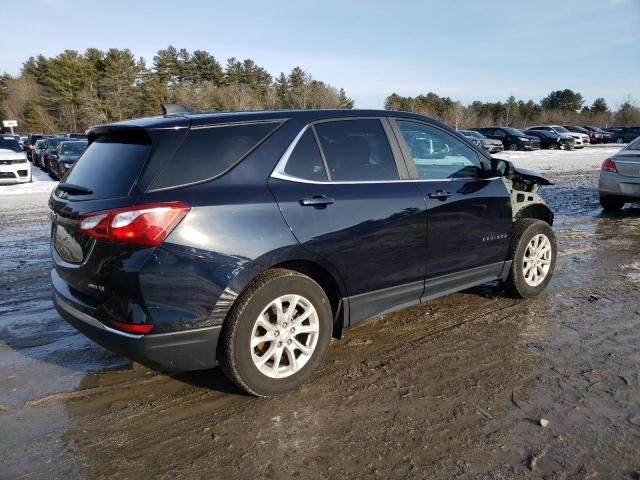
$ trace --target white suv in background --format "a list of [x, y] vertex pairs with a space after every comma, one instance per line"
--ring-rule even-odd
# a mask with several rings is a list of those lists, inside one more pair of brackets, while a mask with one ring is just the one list
[[574, 149], [582, 148], [590, 143], [589, 135], [578, 132], [574, 132], [570, 131], [563, 127], [558, 125], [552, 125], [548, 126], [534, 126], [527, 128], [530, 130], [539, 130], [548, 131], [556, 134], [562, 137], [567, 135], [573, 137], [575, 140]]
[[25, 153], [14, 136], [4, 135], [0, 135], [0, 184], [28, 183], [32, 181], [32, 176], [31, 165], [28, 161]]

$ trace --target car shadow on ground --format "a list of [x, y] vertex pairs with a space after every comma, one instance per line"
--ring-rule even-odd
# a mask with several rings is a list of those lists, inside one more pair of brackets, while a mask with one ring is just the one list
[[227, 378], [219, 366], [211, 369], [176, 373], [177, 372], [169, 373], [169, 377], [192, 386], [210, 390], [214, 390], [221, 393], [232, 394], [249, 397], [250, 395], [239, 388], [229, 380]]
[[599, 215], [600, 218], [614, 219], [635, 218], [640, 217], [640, 206], [636, 204], [632, 204], [634, 205], [629, 205], [618, 211], [606, 212], [602, 210]]

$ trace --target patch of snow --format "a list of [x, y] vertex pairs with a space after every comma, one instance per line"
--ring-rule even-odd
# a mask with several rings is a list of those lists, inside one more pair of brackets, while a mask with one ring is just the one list
[[45, 198], [47, 198], [58, 183], [57, 181], [50, 178], [47, 173], [32, 165], [32, 182], [19, 184], [0, 185], [0, 198], [6, 196], [23, 195], [40, 194]]

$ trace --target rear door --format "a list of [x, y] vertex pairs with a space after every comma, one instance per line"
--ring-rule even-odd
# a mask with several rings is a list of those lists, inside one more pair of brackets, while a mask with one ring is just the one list
[[512, 226], [510, 194], [501, 178], [487, 176], [488, 166], [476, 151], [455, 136], [437, 126], [411, 120], [395, 119], [392, 123], [396, 131], [410, 171], [427, 204], [427, 245], [425, 298], [460, 289], [466, 285], [497, 278], [506, 259]]
[[410, 181], [397, 144], [386, 119], [361, 118], [324, 121], [308, 126], [284, 155], [269, 181], [269, 185], [291, 230], [302, 245], [328, 262], [338, 271], [347, 286], [351, 309], [350, 324], [391, 309], [419, 302], [424, 283], [426, 231], [425, 203], [422, 194]]

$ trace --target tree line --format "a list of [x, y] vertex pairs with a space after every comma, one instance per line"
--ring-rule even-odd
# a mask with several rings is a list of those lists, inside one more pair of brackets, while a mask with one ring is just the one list
[[149, 67], [143, 58], [136, 58], [130, 50], [113, 48], [106, 51], [90, 48], [82, 54], [74, 50], [66, 50], [54, 57], [39, 56], [26, 59], [18, 77], [4, 73], [0, 78], [0, 118], [18, 120], [21, 132], [80, 132], [92, 125], [142, 116], [160, 115], [162, 102], [174, 102], [186, 104], [197, 111], [223, 111], [259, 109], [353, 108], [353, 102], [344, 91], [314, 78], [299, 67], [275, 77], [250, 59], [229, 58], [223, 66], [211, 53], [201, 50], [190, 51], [170, 46], [157, 52]]
[[[354, 103], [343, 90], [316, 79], [298, 67], [274, 77], [265, 69], [250, 59], [229, 58], [223, 66], [212, 54], [203, 50], [190, 51], [171, 46], [158, 51], [149, 66], [143, 58], [136, 58], [130, 50], [113, 48], [106, 51], [90, 48], [82, 54], [74, 50], [66, 50], [54, 57], [39, 56], [27, 58], [18, 76], [0, 75], [0, 118], [18, 120], [21, 132], [80, 132], [92, 125], [131, 118], [161, 114], [161, 102], [180, 102], [198, 111], [223, 111], [292, 108], [352, 108]], [[416, 112], [438, 119], [458, 129], [476, 126], [507, 125], [521, 128], [542, 123], [612, 126], [640, 125], [640, 107], [629, 98], [615, 109], [611, 109], [603, 98], [598, 98], [590, 105], [586, 105], [582, 95], [569, 89], [552, 92], [539, 102], [518, 100], [512, 95], [504, 101], [492, 102], [474, 101], [467, 105], [432, 92], [411, 97], [393, 93], [386, 98], [384, 106], [388, 109]]]
[[415, 112], [435, 118], [458, 129], [498, 125], [522, 128], [538, 124], [583, 125], [590, 125], [602, 127], [640, 125], [640, 107], [629, 97], [615, 110], [610, 109], [604, 98], [596, 98], [591, 105], [586, 105], [582, 95], [569, 89], [565, 89], [552, 92], [539, 102], [519, 100], [510, 95], [505, 101], [491, 102], [474, 101], [467, 106], [448, 97], [443, 97], [431, 92], [413, 97], [406, 97], [393, 93], [385, 99], [385, 109]]

